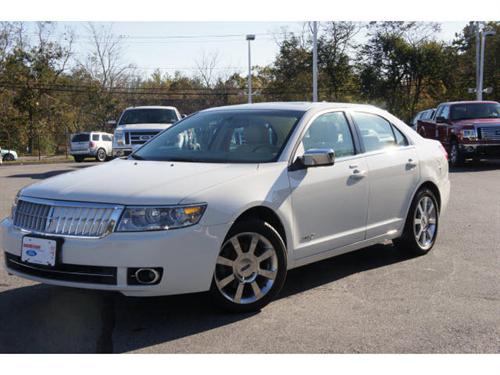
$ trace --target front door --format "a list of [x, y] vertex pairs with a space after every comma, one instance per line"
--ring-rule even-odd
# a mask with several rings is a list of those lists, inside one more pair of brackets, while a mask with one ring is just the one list
[[344, 246], [364, 239], [367, 211], [368, 198], [367, 167], [362, 156], [356, 155], [351, 130], [343, 112], [330, 112], [321, 115], [313, 120], [306, 132], [297, 151], [296, 156], [302, 155], [307, 149], [328, 148], [334, 149], [336, 156], [335, 165], [288, 171], [289, 179], [292, 190], [292, 205], [294, 224], [295, 260], [305, 257]]

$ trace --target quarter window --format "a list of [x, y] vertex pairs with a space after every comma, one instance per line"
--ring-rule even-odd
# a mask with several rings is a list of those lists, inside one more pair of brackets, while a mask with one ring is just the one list
[[392, 126], [396, 140], [396, 144], [399, 146], [407, 146], [408, 144], [408, 142], [406, 138], [399, 129], [398, 129], [394, 126]]
[[92, 141], [99, 141], [99, 134], [93, 134], [92, 137]]
[[305, 134], [302, 140], [302, 144], [305, 151], [318, 148], [327, 149], [333, 149], [337, 157], [348, 156], [354, 154], [354, 146], [352, 137], [348, 123], [343, 112], [332, 112], [320, 116], [314, 120]]

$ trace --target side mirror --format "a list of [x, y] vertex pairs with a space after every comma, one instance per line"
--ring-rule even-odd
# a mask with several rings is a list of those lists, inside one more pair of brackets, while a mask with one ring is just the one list
[[300, 157], [300, 160], [304, 167], [308, 168], [311, 167], [326, 166], [333, 165], [335, 161], [335, 153], [333, 149], [310, 149], [305, 152], [303, 156]]
[[436, 119], [436, 123], [443, 123], [447, 122], [447, 119], [446, 118], [442, 116], [438, 116]]
[[187, 116], [187, 114], [183, 114], [182, 113], [181, 118], [186, 118]]

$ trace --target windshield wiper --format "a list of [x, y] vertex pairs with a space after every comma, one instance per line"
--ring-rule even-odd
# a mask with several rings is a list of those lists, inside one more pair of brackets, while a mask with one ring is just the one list
[[143, 160], [145, 159], [139, 156], [134, 154], [130, 154], [129, 156], [136, 160]]

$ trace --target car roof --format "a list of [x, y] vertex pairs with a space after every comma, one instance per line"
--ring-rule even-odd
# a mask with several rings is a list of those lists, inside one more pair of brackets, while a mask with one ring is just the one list
[[471, 100], [467, 101], [455, 101], [440, 103], [440, 105], [447, 105], [464, 104], [498, 104], [498, 102], [494, 101], [476, 101]]
[[142, 109], [166, 109], [177, 110], [177, 108], [172, 106], [131, 106], [133, 107], [128, 107], [124, 110]]
[[77, 132], [72, 134], [72, 135], [85, 134], [101, 134], [114, 135], [111, 133], [109, 133], [101, 131], [92, 131], [88, 132]]
[[326, 109], [351, 108], [361, 108], [372, 109], [377, 108], [371, 105], [363, 104], [342, 103], [324, 102], [262, 102], [264, 103], [242, 104], [225, 106], [215, 107], [203, 110], [204, 111], [234, 110], [246, 110], [250, 109], [271, 110], [291, 110], [308, 111], [314, 109], [319, 109], [317, 110]]

